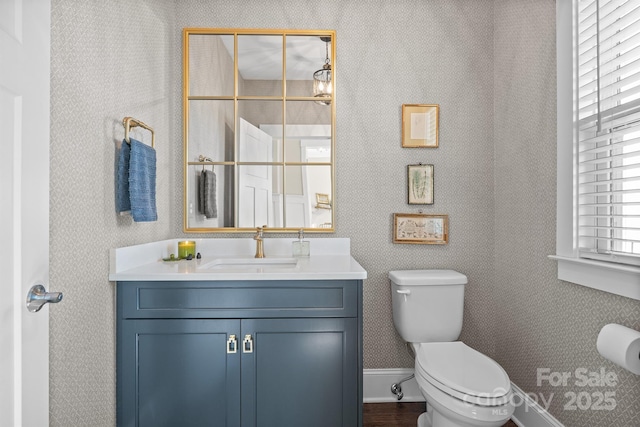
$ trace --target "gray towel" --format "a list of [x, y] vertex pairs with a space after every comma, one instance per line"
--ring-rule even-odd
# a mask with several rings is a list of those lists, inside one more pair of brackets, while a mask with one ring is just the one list
[[205, 214], [204, 207], [204, 175], [205, 177], [204, 170], [201, 172], [197, 172], [196, 180], [197, 188], [198, 210], [198, 214]]
[[204, 214], [206, 218], [218, 218], [216, 198], [216, 176], [213, 171], [205, 170], [202, 172], [203, 178], [201, 184], [201, 198], [203, 202]]

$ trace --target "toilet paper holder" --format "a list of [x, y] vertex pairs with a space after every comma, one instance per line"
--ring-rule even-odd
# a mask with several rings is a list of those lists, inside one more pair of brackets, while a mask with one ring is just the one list
[[622, 325], [612, 323], [604, 326], [601, 330], [597, 339], [597, 350], [603, 357], [621, 367], [637, 375], [640, 375], [640, 332]]

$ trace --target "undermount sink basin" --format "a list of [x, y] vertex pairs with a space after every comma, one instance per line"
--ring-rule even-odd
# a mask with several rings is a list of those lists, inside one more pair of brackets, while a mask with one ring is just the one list
[[221, 258], [204, 265], [202, 268], [207, 269], [241, 269], [258, 268], [262, 269], [269, 268], [277, 268], [281, 269], [286, 268], [296, 268], [298, 261], [296, 258]]

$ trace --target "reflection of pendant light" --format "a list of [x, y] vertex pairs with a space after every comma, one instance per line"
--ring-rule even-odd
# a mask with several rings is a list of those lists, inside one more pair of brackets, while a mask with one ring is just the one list
[[[322, 69], [321, 69], [313, 73], [313, 96], [319, 98], [331, 98], [332, 94], [332, 74], [330, 61], [328, 53], [328, 47], [331, 37], [320, 37], [320, 39], [326, 43], [326, 58]], [[318, 104], [325, 105], [330, 105], [330, 99], [323, 99], [316, 101]]]

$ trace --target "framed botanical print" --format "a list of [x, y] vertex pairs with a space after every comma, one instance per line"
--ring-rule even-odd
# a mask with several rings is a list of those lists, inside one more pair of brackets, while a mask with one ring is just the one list
[[430, 164], [421, 164], [409, 165], [407, 167], [407, 178], [408, 200], [408, 204], [420, 205], [425, 204], [434, 204], [434, 166]]

